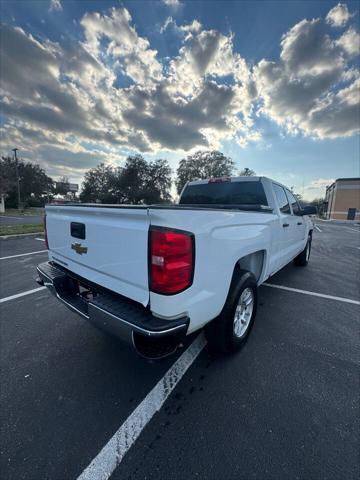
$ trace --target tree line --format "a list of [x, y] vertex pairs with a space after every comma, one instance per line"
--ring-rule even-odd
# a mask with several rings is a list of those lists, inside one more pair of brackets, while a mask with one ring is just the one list
[[[161, 158], [150, 161], [146, 161], [140, 154], [128, 156], [123, 166], [116, 167], [102, 163], [95, 167], [88, 170], [85, 174], [79, 199], [83, 202], [138, 204], [167, 203], [172, 201], [171, 189], [173, 180], [172, 175], [172, 170], [167, 160]], [[230, 176], [235, 173], [235, 163], [231, 158], [226, 156], [220, 151], [198, 151], [180, 160], [176, 173], [175, 184], [177, 193], [180, 194], [186, 182], [190, 180], [203, 179], [211, 177]], [[19, 160], [17, 165], [20, 182], [21, 201], [24, 207], [35, 207], [42, 206], [53, 198], [57, 193], [64, 194], [61, 185], [54, 182], [39, 165]], [[7, 207], [17, 207], [17, 195], [16, 164], [15, 159], [8, 157], [2, 157], [0, 163], [0, 194], [5, 194]], [[256, 175], [251, 169], [246, 168], [237, 173], [241, 175]], [[63, 176], [62, 183], [66, 183], [67, 179]]]
[[170, 192], [172, 181], [171, 176], [172, 172], [167, 160], [162, 159], [158, 159], [148, 162], [140, 155], [135, 155], [127, 158], [123, 167], [115, 167], [108, 165], [102, 163], [96, 167], [89, 170], [85, 173], [82, 189], [80, 196], [81, 201], [86, 202], [116, 203], [135, 204], [158, 203], [164, 203], [172, 201]]
[[0, 166], [0, 193], [6, 196], [6, 205], [9, 209], [18, 207], [17, 192], [17, 182], [16, 167], [17, 169], [20, 182], [21, 202], [23, 207], [38, 207], [43, 206], [47, 199], [46, 195], [52, 192], [54, 182], [39, 165], [19, 160], [17, 167], [15, 159], [8, 157], [1, 157]]
[[63, 176], [57, 183], [47, 174], [44, 169], [37, 164], [20, 160], [16, 163], [15, 158], [2, 156], [0, 160], [0, 195], [5, 195], [6, 203], [7, 208], [18, 208], [17, 185], [17, 175], [19, 180], [21, 203], [21, 208], [34, 207], [42, 207], [51, 200], [58, 194], [64, 195], [68, 192], [64, 188], [64, 184], [69, 183], [68, 178]]
[[[159, 159], [148, 162], [140, 155], [135, 155], [127, 157], [124, 167], [112, 167], [103, 163], [85, 173], [80, 200], [86, 202], [141, 204], [168, 203], [172, 201], [171, 191], [172, 183], [172, 171], [167, 160]], [[218, 151], [198, 151], [180, 160], [176, 173], [175, 186], [179, 195], [187, 181], [212, 177], [229, 176], [233, 175], [235, 171], [235, 163], [231, 158]], [[248, 168], [244, 168], [238, 175], [255, 175], [255, 172]]]

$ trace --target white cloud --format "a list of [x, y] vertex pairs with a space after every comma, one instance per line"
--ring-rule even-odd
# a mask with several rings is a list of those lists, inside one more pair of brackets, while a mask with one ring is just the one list
[[63, 9], [62, 5], [60, 0], [51, 0], [49, 10], [50, 12], [55, 11], [62, 11]]
[[167, 6], [176, 9], [183, 5], [181, 1], [180, 3], [180, 0], [163, 0], [163, 3]]
[[19, 143], [30, 159], [38, 157], [44, 164], [51, 159], [53, 172], [63, 167], [68, 173], [72, 168], [77, 175], [100, 160], [114, 162], [120, 150], [150, 152], [164, 150], [181, 153], [199, 148], [220, 148], [223, 141], [230, 139], [241, 146], [262, 141], [262, 134], [256, 127], [257, 118], [264, 115], [283, 128], [283, 132], [298, 133], [319, 139], [345, 137], [355, 134], [359, 127], [358, 115], [360, 76], [354, 60], [359, 52], [359, 33], [352, 27], [338, 34], [323, 19], [301, 20], [282, 36], [278, 61], [263, 60], [251, 67], [234, 48], [234, 36], [211, 29], [206, 31], [197, 20], [179, 25], [170, 15], [162, 28], [176, 30], [181, 45], [176, 55], [162, 60], [147, 38], [139, 34], [127, 9], [118, 7], [101, 14], [96, 12], [85, 14], [80, 23], [83, 42], [62, 40], [58, 43], [36, 39], [19, 27], [1, 25], [2, 89], [0, 93], [0, 105], [6, 121], [2, 129], [3, 149]]
[[351, 28], [340, 39], [334, 40], [327, 34], [324, 23], [321, 19], [309, 20], [303, 20], [290, 29], [282, 38], [280, 58], [278, 62], [263, 60], [255, 67], [254, 75], [259, 96], [262, 101], [261, 112], [292, 133], [299, 133], [318, 138], [334, 138], [352, 135], [359, 131], [358, 110], [359, 97], [357, 90], [359, 73], [349, 62], [348, 56], [356, 54], [357, 37]]
[[358, 31], [351, 27], [346, 31], [343, 34], [336, 42], [336, 45], [343, 49], [349, 57], [357, 57], [360, 53], [360, 35]]
[[343, 67], [343, 60], [341, 56], [337, 54], [334, 42], [331, 39], [325, 32], [321, 19], [314, 19], [312, 20], [302, 20], [293, 27], [282, 37], [281, 46], [282, 47], [280, 57], [289, 74], [294, 75], [320, 75], [327, 71]]
[[231, 76], [237, 81], [242, 81], [246, 78], [249, 78], [249, 71], [245, 61], [241, 57], [238, 53], [234, 52], [233, 41], [232, 35], [227, 36], [215, 30], [204, 30], [196, 34], [189, 34], [185, 39], [184, 46], [179, 50], [179, 55], [171, 60], [169, 70], [172, 89], [177, 93], [184, 96], [192, 95], [201, 85], [204, 77], [208, 76], [217, 77], [221, 84], [221, 78], [227, 76]]
[[306, 190], [325, 189], [326, 187], [331, 185], [331, 184], [336, 180], [332, 178], [322, 179], [324, 178], [320, 178], [315, 180], [314, 180], [308, 185], [303, 188]]
[[[71, 163], [77, 174], [84, 168], [85, 157], [89, 153], [89, 163], [109, 158], [109, 149], [123, 148], [150, 152], [165, 148], [171, 151], [182, 151], [202, 147], [219, 147], [224, 138], [234, 138], [241, 146], [258, 138], [249, 117], [251, 105], [247, 98], [247, 89], [236, 82], [231, 86], [218, 81], [223, 74], [239, 75], [241, 68], [246, 69], [246, 64], [233, 50], [232, 39], [214, 31], [200, 32], [198, 22], [180, 26], [186, 34], [183, 40], [184, 46], [177, 59], [182, 65], [163, 74], [161, 64], [147, 39], [140, 37], [132, 25], [129, 13], [124, 9], [112, 10], [107, 15], [93, 14], [84, 16], [81, 22], [84, 32], [85, 41], [76, 45], [66, 42], [61, 45], [48, 41], [40, 42], [21, 29], [3, 25], [1, 34], [5, 40], [1, 45], [4, 70], [1, 103], [2, 113], [11, 120], [2, 130], [5, 146], [21, 140], [22, 149], [30, 157], [36, 155], [46, 164], [45, 151], [51, 152], [51, 160], [59, 156], [58, 167], [70, 169]], [[184, 95], [179, 75], [185, 68], [189, 69], [189, 87], [191, 95]], [[117, 86], [119, 75], [131, 77], [135, 83], [126, 87]]]
[[179, 26], [173, 18], [174, 17], [171, 16], [167, 17], [164, 23], [160, 28], [160, 33], [164, 33], [168, 28], [172, 27], [173, 30], [178, 33], [181, 34], [198, 33], [202, 29], [202, 25], [201, 24], [198, 20], [194, 19], [190, 24], [184, 24]]
[[[162, 66], [156, 57], [157, 51], [151, 49], [148, 40], [139, 36], [134, 28], [131, 24], [132, 19], [130, 14], [126, 8], [112, 8], [109, 15], [102, 15], [98, 13], [85, 14], [81, 22], [86, 39], [85, 48], [93, 55], [99, 58], [111, 57], [112, 60], [118, 60], [124, 74], [129, 77], [137, 83], [144, 83], [162, 79]], [[100, 42], [105, 39], [107, 43], [105, 47]]]
[[163, 25], [160, 28], [160, 33], [164, 33], [168, 28], [168, 27], [172, 25], [176, 25], [176, 23], [172, 17], [170, 16], [168, 16], [165, 21]]
[[346, 25], [349, 20], [354, 14], [350, 14], [350, 13], [346, 4], [343, 4], [339, 3], [329, 11], [326, 17], [326, 22], [335, 27], [342, 27]]
[[336, 179], [330, 178], [319, 178], [312, 181], [307, 185], [303, 187], [302, 191], [305, 202], [306, 200], [310, 201], [316, 198], [324, 198], [326, 191], [326, 187], [331, 185]]
[[202, 29], [202, 25], [201, 24], [198, 20], [194, 19], [190, 24], [186, 24], [179, 26], [179, 29], [184, 32], [191, 33], [197, 33]]

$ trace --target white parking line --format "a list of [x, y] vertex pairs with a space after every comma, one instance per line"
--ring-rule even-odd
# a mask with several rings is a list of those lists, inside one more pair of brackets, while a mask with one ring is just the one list
[[319, 225], [314, 225], [316, 229], [320, 232], [322, 232], [322, 230], [317, 226]]
[[45, 239], [43, 238], [35, 238], [35, 240], [45, 242]]
[[107, 480], [121, 462], [125, 455], [138, 438], [142, 431], [154, 415], [159, 410], [182, 377], [204, 348], [206, 344], [205, 336], [202, 332], [178, 359], [126, 420], [100, 452], [80, 475], [77, 480]]
[[360, 305], [360, 301], [349, 299], [347, 298], [328, 295], [314, 292], [298, 289], [275, 284], [263, 283], [262, 285], [270, 287], [284, 290], [308, 295], [334, 300], [357, 305]]
[[0, 299], [0, 303], [4, 303], [11, 300], [25, 296], [43, 290], [48, 287], [43, 286], [30, 290], [17, 294], [7, 297], [2, 298]]
[[26, 253], [20, 254], [9, 256], [4, 257], [0, 257], [0, 260], [2, 260], [14, 258], [26, 256], [31, 255], [42, 253], [47, 253], [47, 250], [40, 250], [42, 251], [38, 251]]

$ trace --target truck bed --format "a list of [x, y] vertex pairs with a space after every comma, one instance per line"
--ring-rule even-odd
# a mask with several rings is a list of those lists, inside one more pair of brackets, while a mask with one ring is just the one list
[[[212, 228], [230, 224], [263, 223], [266, 215], [271, 215], [272, 208], [261, 207], [248, 209], [244, 206], [227, 206], [223, 208], [217, 205], [140, 205], [134, 206], [122, 205], [76, 204], [59, 205], [55, 204], [46, 207], [46, 212], [50, 260], [93, 282], [147, 306], [150, 298], [148, 280], [148, 234], [150, 225], [175, 228], [193, 232], [207, 231], [211, 235]], [[78, 227], [83, 229], [83, 235], [79, 236]]]

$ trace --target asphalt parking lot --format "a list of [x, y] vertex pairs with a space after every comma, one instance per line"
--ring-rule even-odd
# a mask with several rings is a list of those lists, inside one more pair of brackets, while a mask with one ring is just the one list
[[[136, 442], [126, 438], [128, 451], [111, 476], [112, 480], [129, 479], [317, 479], [359, 479], [359, 368], [360, 226], [335, 225], [319, 221], [315, 230], [310, 264], [305, 268], [286, 267], [260, 288], [258, 313], [252, 334], [242, 351], [231, 357], [215, 357], [204, 347], [159, 410], [145, 426]], [[116, 340], [99, 332], [84, 320], [70, 312], [47, 292], [35, 283], [37, 264], [47, 259], [43, 240], [30, 237], [0, 239], [0, 358], [1, 362], [0, 393], [1, 455], [0, 476], [8, 480], [68, 480], [105, 478], [113, 469], [113, 459], [103, 454], [100, 467], [105, 476], [99, 477], [88, 467], [137, 408], [173, 365], [198, 338], [192, 336], [181, 351], [163, 361], [152, 363], [139, 358]]]

